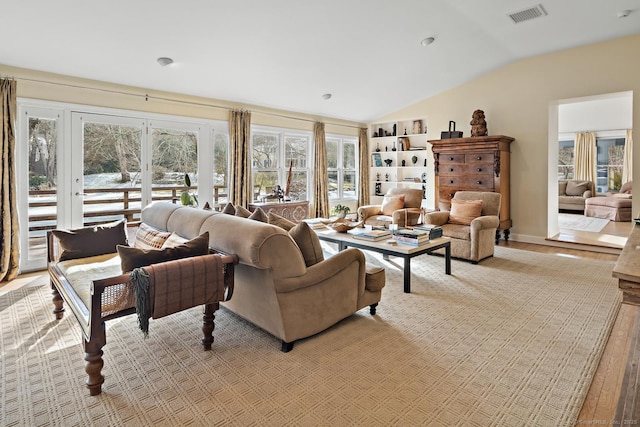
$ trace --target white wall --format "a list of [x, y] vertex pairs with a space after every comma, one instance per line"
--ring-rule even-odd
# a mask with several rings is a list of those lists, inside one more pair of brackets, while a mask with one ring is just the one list
[[633, 118], [632, 112], [633, 96], [632, 92], [626, 91], [626, 92], [602, 95], [600, 96], [566, 100], [562, 100], [559, 106], [559, 119], [558, 130], [560, 134], [584, 131], [607, 131], [631, 129]]

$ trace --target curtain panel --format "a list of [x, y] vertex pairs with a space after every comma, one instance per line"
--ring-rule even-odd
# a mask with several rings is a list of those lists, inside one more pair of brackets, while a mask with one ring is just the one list
[[6, 281], [14, 279], [17, 275], [19, 270], [19, 230], [16, 193], [16, 186], [15, 143], [17, 111], [16, 92], [16, 81], [9, 79], [0, 79], [0, 114], [2, 118], [2, 126], [0, 130], [0, 138], [2, 161], [0, 165], [0, 213], [1, 217], [0, 226], [1, 241], [0, 246], [0, 281]]
[[367, 128], [361, 128], [359, 131], [359, 175], [358, 198], [358, 206], [368, 205], [370, 203], [369, 184], [370, 186], [369, 177], [369, 159], [368, 136]]
[[575, 137], [574, 148], [574, 179], [584, 180], [588, 180], [592, 182], [592, 194], [595, 195], [596, 169], [597, 160], [596, 139], [595, 133], [591, 132], [577, 132]]
[[315, 154], [314, 163], [314, 184], [313, 205], [312, 209], [316, 218], [328, 218], [330, 213], [328, 191], [327, 151], [326, 146], [324, 123], [316, 122], [314, 126]]
[[251, 112], [242, 110], [231, 110], [229, 118], [230, 156], [231, 157], [230, 176], [228, 177], [229, 193], [229, 201], [235, 205], [239, 205], [245, 207], [253, 200], [253, 194], [251, 190], [251, 164], [249, 148], [250, 148], [250, 136]]
[[633, 180], [633, 167], [632, 169], [633, 161], [633, 147], [632, 130], [626, 130], [626, 135], [624, 153], [623, 165], [622, 180], [622, 184], [629, 182]]

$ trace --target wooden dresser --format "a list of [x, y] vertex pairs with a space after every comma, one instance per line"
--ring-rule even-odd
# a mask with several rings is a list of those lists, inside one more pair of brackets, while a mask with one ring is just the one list
[[[434, 157], [435, 183], [435, 206], [441, 210], [449, 210], [452, 198], [456, 191], [476, 191], [497, 192], [501, 194], [500, 224], [498, 232], [503, 231], [504, 240], [508, 240], [512, 221], [510, 215], [510, 143], [515, 139], [507, 136], [498, 135], [490, 136], [430, 140]], [[497, 233], [496, 240], [500, 237]]]

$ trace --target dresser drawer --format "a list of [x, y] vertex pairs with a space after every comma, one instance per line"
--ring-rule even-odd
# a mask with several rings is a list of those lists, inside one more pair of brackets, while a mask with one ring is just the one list
[[494, 184], [493, 175], [466, 175], [459, 178], [457, 186], [461, 189], [470, 190], [477, 191], [475, 190], [486, 191], [494, 191]]
[[465, 154], [465, 163], [469, 164], [482, 163], [488, 163], [493, 164], [494, 160], [494, 153], [484, 153], [469, 153]]
[[445, 177], [455, 176], [459, 176], [465, 174], [467, 170], [467, 165], [450, 163], [451, 164], [441, 164], [439, 168], [439, 175]]
[[465, 163], [465, 155], [463, 154], [451, 154], [441, 153], [439, 156], [439, 162], [441, 165], [454, 164], [460, 164]]
[[493, 175], [493, 164], [474, 163], [476, 164], [470, 164], [464, 165], [464, 168], [460, 172], [460, 174], [469, 175]]

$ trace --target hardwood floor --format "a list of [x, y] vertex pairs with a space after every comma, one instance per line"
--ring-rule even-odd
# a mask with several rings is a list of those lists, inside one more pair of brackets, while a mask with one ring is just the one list
[[599, 232], [582, 231], [565, 229], [560, 229], [560, 233], [547, 239], [549, 240], [598, 247], [602, 247], [616, 249], [622, 249], [626, 241], [626, 237], [629, 235], [634, 224], [633, 222], [620, 222], [611, 221]]
[[[640, 424], [640, 307], [627, 304], [622, 304], [593, 380], [579, 416], [577, 425], [623, 425]], [[499, 245], [525, 250], [547, 253], [565, 254], [590, 259], [609, 260], [613, 261], [617, 260], [617, 255], [613, 254], [516, 242], [511, 241], [507, 242], [501, 241]]]

